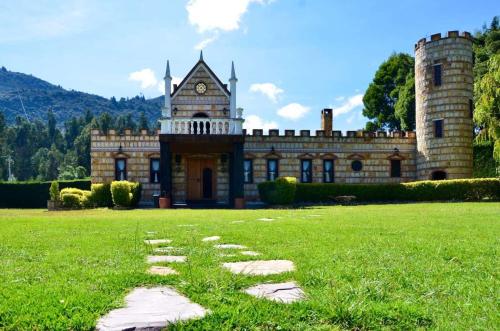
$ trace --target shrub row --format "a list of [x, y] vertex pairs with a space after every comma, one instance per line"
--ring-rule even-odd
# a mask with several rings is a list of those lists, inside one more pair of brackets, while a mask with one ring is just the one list
[[91, 184], [91, 190], [83, 190], [75, 188], [66, 188], [60, 191], [60, 199], [62, 207], [75, 209], [82, 208], [105, 207], [117, 206], [122, 207], [136, 207], [140, 201], [141, 193], [141, 187], [140, 183], [124, 181], [114, 181], [110, 184]]
[[[51, 185], [51, 182], [41, 182], [32, 181], [28, 182], [0, 182], [0, 208], [47, 208], [47, 202], [50, 198], [49, 193], [49, 189]], [[69, 187], [78, 188], [84, 190], [89, 190], [91, 186], [91, 182], [88, 180], [76, 180], [58, 181], [60, 190]]]
[[[378, 201], [463, 201], [500, 200], [500, 178], [483, 178], [479, 179], [465, 179], [438, 181], [424, 181], [395, 184], [354, 184], [296, 183], [293, 199], [289, 198], [291, 182], [287, 179], [286, 183], [278, 181], [272, 182], [265, 182], [258, 185], [261, 200], [269, 204], [310, 203], [329, 202], [333, 201], [334, 197], [347, 195], [356, 196], [357, 201], [369, 202]], [[286, 198], [276, 198], [284, 190], [288, 192]]]

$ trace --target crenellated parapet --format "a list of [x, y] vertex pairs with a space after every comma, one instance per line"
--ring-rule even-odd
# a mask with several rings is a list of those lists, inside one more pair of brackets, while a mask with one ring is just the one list
[[416, 132], [412, 131], [393, 131], [389, 132], [385, 131], [380, 131], [374, 132], [362, 130], [352, 131], [346, 131], [345, 133], [339, 130], [331, 131], [331, 133], [320, 130], [310, 131], [312, 130], [299, 130], [297, 135], [296, 130], [286, 129], [280, 134], [280, 129], [270, 129], [267, 134], [264, 134], [264, 130], [260, 129], [253, 129], [250, 134], [247, 130], [243, 130], [243, 134], [247, 137], [284, 137], [305, 138], [309, 138], [323, 140], [333, 140], [337, 138], [359, 138], [363, 139], [370, 138], [399, 138], [416, 139]]
[[432, 35], [428, 38], [423, 38], [418, 41], [415, 45], [415, 51], [416, 51], [423, 46], [425, 46], [430, 43], [439, 42], [439, 40], [441, 44], [449, 42], [455, 42], [455, 40], [449, 40], [447, 39], [451, 38], [455, 39], [458, 38], [471, 41], [473, 40], [473, 38], [470, 32], [465, 31], [461, 33], [459, 31], [455, 30], [456, 31], [448, 31], [446, 35], [447, 36], [442, 36], [442, 34], [441, 33], [437, 33]]

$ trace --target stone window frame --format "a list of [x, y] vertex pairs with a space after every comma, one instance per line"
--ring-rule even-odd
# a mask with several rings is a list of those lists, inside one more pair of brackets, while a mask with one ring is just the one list
[[[119, 155], [114, 157], [114, 164], [115, 180], [127, 180], [128, 178], [128, 157], [125, 157], [125, 155]], [[119, 171], [117, 166], [119, 161], [120, 161], [123, 160], [124, 162], [123, 178], [122, 179], [119, 175]]]
[[270, 167], [269, 166], [271, 161], [275, 161], [276, 163], [276, 168], [274, 180], [277, 180], [275, 179], [279, 178], [280, 166], [279, 161], [281, 159], [276, 157], [272, 158], [268, 158], [270, 157], [266, 158], [266, 179], [267, 181], [271, 181], [270, 170], [269, 172]]
[[[323, 165], [323, 183], [334, 183], [335, 181], [335, 159], [329, 158], [325, 158], [321, 160], [323, 161], [322, 167]], [[325, 162], [331, 162], [332, 166], [331, 171], [331, 176], [330, 174], [331, 179], [330, 181], [326, 181], [326, 175], [325, 166]]]
[[[150, 175], [149, 182], [153, 184], [159, 184], [161, 180], [161, 167], [156, 171], [153, 170], [153, 161], [158, 161], [160, 165], [161, 163], [160, 157], [153, 156], [155, 157], [149, 157], [149, 171]], [[158, 180], [159, 181], [154, 181], [154, 177], [155, 173], [156, 173]]]
[[[387, 160], [389, 160], [389, 177], [392, 178], [401, 178], [402, 176], [403, 171], [402, 170], [403, 160], [406, 160], [406, 157], [400, 154], [399, 151], [397, 151], [387, 157]], [[400, 163], [399, 168], [400, 166], [399, 176], [393, 176], [393, 161], [399, 161]]]
[[[323, 160], [322, 167], [322, 172], [323, 176], [322, 177], [323, 183], [334, 183], [335, 181], [335, 170], [337, 166], [336, 163], [337, 159], [338, 161], [338, 156], [332, 153], [327, 153], [320, 155], [320, 159]], [[325, 180], [325, 161], [331, 161], [332, 163], [332, 172], [331, 181], [327, 182]]]
[[[300, 161], [300, 182], [303, 183], [312, 183], [313, 179], [313, 159], [311, 158], [301, 158]], [[304, 171], [304, 162], [307, 162], [305, 161], [309, 162], [309, 167], [308, 176], [305, 181], [303, 175]]]
[[[440, 60], [432, 65], [432, 78], [433, 86], [436, 87], [442, 86], [443, 68], [443, 64]], [[439, 75], [438, 77], [436, 69], [439, 68]]]

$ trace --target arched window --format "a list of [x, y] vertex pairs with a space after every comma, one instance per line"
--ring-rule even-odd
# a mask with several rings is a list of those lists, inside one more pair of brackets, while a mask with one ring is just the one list
[[193, 118], [206, 118], [210, 117], [206, 114], [207, 113], [199, 112], [195, 114], [194, 113]]
[[434, 171], [431, 176], [431, 179], [434, 180], [446, 180], [447, 178], [447, 173], [445, 171], [439, 170], [438, 171]]

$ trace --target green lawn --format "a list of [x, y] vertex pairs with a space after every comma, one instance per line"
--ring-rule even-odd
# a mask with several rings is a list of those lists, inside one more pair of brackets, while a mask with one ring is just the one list
[[[204, 318], [175, 326], [171, 329], [309, 330], [352, 329], [428, 329], [453, 330], [462, 329], [500, 329], [498, 263], [500, 228], [500, 203], [432, 203], [417, 204], [322, 207], [291, 210], [149, 210], [115, 211], [102, 209], [85, 211], [49, 212], [42, 210], [0, 210], [0, 329], [12, 330], [27, 329], [47, 330], [70, 329], [79, 330], [93, 329], [98, 318], [110, 310], [121, 305], [127, 292], [136, 286], [171, 285], [212, 312]], [[297, 270], [292, 273], [268, 277], [235, 276], [220, 267], [223, 262], [257, 259], [249, 256], [221, 257], [211, 243], [201, 243], [202, 237], [220, 235], [221, 242], [242, 244], [263, 254], [258, 259], [289, 259], [295, 263]], [[174, 239], [171, 245], [185, 248], [189, 263], [173, 265], [181, 275], [164, 277], [147, 275], [145, 259], [149, 249], [143, 242], [147, 231], [158, 231], [157, 237]], [[307, 300], [289, 305], [279, 304], [247, 296], [241, 290], [260, 281], [281, 281], [296, 280], [307, 294]], [[274, 222], [257, 221], [260, 217], [276, 218]], [[242, 219], [245, 223], [231, 223]]]

